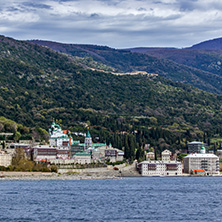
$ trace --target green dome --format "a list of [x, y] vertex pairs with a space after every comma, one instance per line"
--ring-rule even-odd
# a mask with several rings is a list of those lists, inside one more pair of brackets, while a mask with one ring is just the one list
[[91, 138], [91, 136], [89, 132], [90, 131], [87, 131], [86, 138]]
[[55, 128], [56, 126], [59, 130], [60, 129], [62, 128], [57, 124], [55, 124]]
[[204, 146], [202, 146], [200, 152], [200, 153], [205, 154], [206, 152], [206, 150]]

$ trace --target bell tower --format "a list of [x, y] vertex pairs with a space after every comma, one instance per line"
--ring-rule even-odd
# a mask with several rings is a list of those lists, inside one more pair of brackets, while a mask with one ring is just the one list
[[85, 138], [84, 145], [84, 149], [86, 149], [92, 146], [92, 140], [91, 136], [89, 132], [89, 130], [88, 130]]

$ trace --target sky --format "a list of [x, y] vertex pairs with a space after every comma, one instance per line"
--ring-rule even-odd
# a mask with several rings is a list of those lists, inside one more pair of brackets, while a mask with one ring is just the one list
[[222, 0], [71, 0], [0, 0], [0, 34], [20, 40], [27, 40], [34, 39], [47, 40], [65, 43], [106, 45], [115, 48], [146, 47], [174, 47], [181, 48], [188, 47], [200, 42], [211, 39], [222, 37]]

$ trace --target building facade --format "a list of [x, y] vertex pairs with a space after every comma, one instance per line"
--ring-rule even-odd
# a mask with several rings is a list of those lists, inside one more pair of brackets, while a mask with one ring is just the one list
[[119, 149], [112, 148], [109, 146], [105, 151], [105, 159], [110, 161], [111, 162], [123, 161], [124, 153], [122, 150], [117, 150]]
[[38, 161], [40, 161], [44, 159], [50, 160], [59, 159], [65, 159], [69, 158], [69, 152], [70, 152], [68, 148], [63, 147], [62, 149], [60, 146], [60, 148], [49, 145], [38, 145], [33, 147], [32, 148], [32, 154], [33, 160]]
[[146, 160], [154, 160], [155, 159], [155, 155], [154, 152], [148, 152], [146, 155]]
[[72, 137], [68, 136], [68, 135], [66, 130], [63, 131], [59, 125], [54, 122], [53, 122], [50, 129], [49, 130], [49, 143], [51, 146], [58, 147], [70, 147], [70, 146], [73, 141], [72, 142]]
[[[94, 162], [103, 162], [107, 160], [111, 161], [109, 162], [123, 161], [124, 153], [123, 151], [112, 147], [112, 145], [107, 146], [106, 143], [93, 143], [92, 138], [89, 132], [90, 131], [87, 131], [84, 143], [80, 143], [80, 141], [73, 141], [71, 147], [71, 157], [78, 158], [79, 154], [82, 153], [90, 153], [91, 155], [91, 161]], [[75, 155], [78, 154], [77, 156]]]
[[173, 161], [163, 162], [165, 161], [144, 161], [138, 164], [139, 172], [140, 172], [142, 176], [169, 176], [182, 175], [182, 164], [181, 162]]
[[170, 161], [170, 158], [172, 154], [172, 152], [166, 149], [167, 150], [165, 150], [161, 153], [162, 159], [163, 162]]
[[184, 173], [187, 173], [192, 174], [193, 170], [203, 170], [205, 171], [207, 175], [218, 174], [219, 174], [219, 157], [213, 154], [200, 153], [197, 153], [193, 154], [189, 154], [188, 156], [184, 157]]
[[201, 152], [201, 148], [204, 147], [206, 151], [207, 147], [207, 144], [197, 141], [192, 141], [194, 142], [187, 143], [188, 150], [188, 154], [195, 153], [199, 153]]
[[176, 161], [171, 161], [170, 158], [172, 154], [169, 150], [164, 150], [162, 153], [162, 160], [156, 161], [144, 161], [138, 164], [138, 169], [142, 176], [169, 176], [182, 175], [182, 163], [175, 160]]
[[84, 149], [86, 149], [90, 147], [92, 147], [92, 138], [88, 130], [84, 141]]
[[73, 157], [75, 161], [75, 163], [82, 164], [90, 164], [92, 162], [91, 159], [91, 154], [86, 152], [82, 152], [80, 153], [76, 153]]

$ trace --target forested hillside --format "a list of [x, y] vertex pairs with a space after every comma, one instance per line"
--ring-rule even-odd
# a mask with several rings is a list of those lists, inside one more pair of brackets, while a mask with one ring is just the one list
[[[36, 44], [46, 46], [56, 51], [79, 57], [92, 57], [93, 59], [123, 72], [140, 71], [145, 71], [149, 73], [155, 73], [173, 81], [177, 81], [197, 87], [206, 91], [215, 93], [222, 94], [222, 76], [217, 73], [221, 73], [221, 55], [217, 53], [212, 55], [212, 53], [201, 53], [191, 50], [184, 51], [172, 49], [160, 49], [159, 51], [154, 48], [148, 49], [143, 48], [124, 50], [113, 49], [105, 46], [87, 45], [65, 44], [46, 41], [33, 40], [32, 42]], [[169, 51], [170, 55], [167, 54]]]
[[133, 52], [143, 53], [148, 55], [157, 57], [157, 58], [170, 60], [180, 64], [195, 68], [216, 75], [212, 75], [216, 79], [220, 78], [222, 73], [222, 50], [210, 49], [197, 49], [193, 48], [181, 49], [177, 49], [157, 48], [135, 48], [130, 50]]
[[[177, 149], [185, 149], [187, 140], [200, 139], [205, 140], [216, 135], [222, 135], [222, 96], [211, 94], [181, 83], [173, 82], [159, 76], [138, 75], [134, 76], [129, 75], [119, 76], [103, 72], [93, 71], [80, 62], [68, 55], [56, 52], [48, 48], [26, 42], [18, 41], [1, 36], [0, 43], [0, 115], [12, 120], [27, 127], [36, 127], [41, 131], [48, 128], [53, 118], [58, 120], [63, 127], [72, 131], [84, 130], [83, 126], [86, 122], [90, 126], [93, 137], [98, 136], [100, 141], [112, 142], [114, 146], [120, 148], [125, 147], [127, 159], [136, 155], [140, 155], [140, 151], [135, 152], [136, 148], [139, 150], [148, 142], [160, 152], [163, 148]], [[6, 127], [1, 127], [1, 131], [8, 131]], [[20, 127], [22, 132], [25, 127]]]

